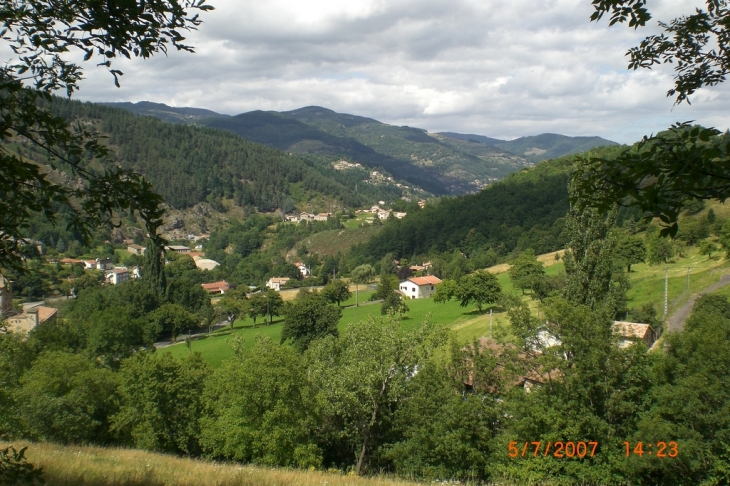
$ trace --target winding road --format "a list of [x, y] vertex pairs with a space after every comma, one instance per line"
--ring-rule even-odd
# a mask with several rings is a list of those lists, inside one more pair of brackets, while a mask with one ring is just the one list
[[667, 323], [667, 331], [672, 332], [680, 332], [683, 330], [684, 324], [692, 309], [696, 301], [701, 296], [713, 292], [718, 289], [730, 284], [730, 275], [723, 275], [718, 283], [712, 285], [695, 294], [679, 309], [670, 317]]

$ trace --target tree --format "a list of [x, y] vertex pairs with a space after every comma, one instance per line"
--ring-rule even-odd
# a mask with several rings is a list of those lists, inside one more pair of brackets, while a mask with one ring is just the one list
[[199, 421], [202, 415], [203, 403], [202, 396], [204, 383], [211, 371], [197, 352], [179, 361], [166, 352], [157, 357], [154, 353], [142, 352], [124, 361], [119, 372], [120, 385], [119, 390], [120, 411], [112, 418], [113, 429], [128, 443], [138, 448], [174, 453], [191, 454], [199, 453], [200, 426]]
[[712, 253], [718, 251], [718, 246], [715, 242], [706, 239], [701, 242], [700, 247], [700, 253], [703, 255], [707, 255], [710, 260]]
[[407, 313], [410, 309], [405, 302], [403, 297], [401, 293], [397, 291], [392, 291], [384, 298], [381, 307], [381, 315], [392, 314], [398, 313], [399, 314], [403, 314]]
[[674, 247], [671, 241], [666, 238], [653, 237], [650, 241], [649, 248], [649, 260], [650, 264], [655, 265], [665, 263], [675, 256]]
[[501, 286], [497, 280], [496, 276], [487, 271], [480, 271], [465, 276], [460, 279], [458, 283], [455, 295], [460, 301], [461, 307], [466, 307], [472, 303], [476, 304], [480, 314], [485, 305], [498, 302], [501, 295]]
[[284, 304], [283, 300], [280, 294], [272, 289], [267, 288], [266, 291], [262, 291], [252, 295], [249, 301], [250, 303], [250, 314], [254, 321], [254, 325], [258, 316], [268, 316], [270, 320], [270, 324], [273, 320], [273, 316], [279, 316]]
[[642, 239], [634, 236], [627, 236], [619, 241], [616, 251], [617, 257], [627, 268], [627, 273], [631, 273], [631, 264], [645, 263], [647, 252], [646, 247]]
[[398, 320], [393, 317], [371, 319], [353, 324], [338, 338], [331, 336], [313, 343], [308, 352], [308, 376], [320, 396], [322, 411], [330, 421], [342, 424], [341, 436], [345, 439], [345, 446], [356, 460], [356, 474], [362, 474], [370, 456], [382, 439], [380, 425], [390, 421], [396, 405], [401, 402], [406, 395], [408, 384], [416, 371], [445, 340], [445, 330], [427, 322], [409, 332], [402, 332]]
[[592, 208], [575, 205], [570, 209], [566, 222], [566, 231], [570, 237], [564, 259], [567, 282], [563, 292], [564, 298], [575, 305], [586, 305], [592, 310], [607, 306], [614, 313], [623, 308], [626, 300], [625, 293], [628, 288], [628, 282], [620, 267], [615, 264], [615, 257], [617, 242], [615, 228], [616, 212], [615, 208], [605, 215]]
[[392, 293], [396, 292], [398, 288], [399, 284], [398, 278], [394, 275], [391, 274], [381, 275], [381, 276], [375, 292], [371, 298], [374, 300], [379, 299], [385, 299]]
[[374, 277], [375, 273], [374, 269], [371, 265], [367, 264], [363, 264], [353, 269], [351, 273], [352, 281], [354, 281], [356, 285], [356, 306], [359, 306], [358, 295], [359, 288], [359, 284], [363, 284], [371, 282]]
[[449, 279], [444, 279], [441, 283], [437, 285], [436, 290], [433, 296], [434, 301], [438, 303], [445, 303], [449, 301], [456, 295], [457, 283], [456, 281]]
[[322, 338], [329, 335], [338, 336], [337, 326], [342, 314], [341, 309], [328, 305], [327, 301], [321, 294], [308, 292], [294, 301], [286, 304], [284, 308], [285, 318], [281, 338], [281, 344], [290, 339], [295, 347], [301, 351], [306, 350], [314, 340]]
[[252, 294], [249, 300], [249, 315], [253, 320], [255, 325], [258, 317], [266, 315], [266, 300], [264, 292], [257, 292], [259, 293]]
[[[647, 217], [658, 216], [666, 226], [661, 234], [674, 236], [678, 229], [678, 217], [686, 201], [694, 199], [717, 199], [724, 202], [730, 195], [730, 186], [726, 183], [730, 175], [730, 146], [726, 137], [716, 137], [720, 133], [712, 128], [692, 127], [687, 123], [674, 124], [668, 131], [644, 138], [636, 148], [628, 148], [613, 158], [595, 156], [582, 158], [573, 175], [573, 182], [576, 189], [573, 202], [581, 201], [603, 211], [617, 202], [637, 206]], [[650, 68], [657, 64], [672, 63], [676, 72], [674, 86], [668, 90], [667, 96], [676, 96], [676, 103], [689, 102], [689, 96], [704, 86], [713, 86], [724, 81], [730, 67], [730, 11], [725, 1], [706, 0], [707, 9], [697, 8], [694, 13], [658, 24], [665, 32], [647, 37], [638, 46], [629, 50], [629, 69]], [[640, 28], [652, 18], [644, 0], [592, 0], [595, 11], [591, 17], [592, 21], [600, 20], [605, 14], [610, 15], [610, 25], [628, 21], [629, 27]]]
[[327, 284], [322, 290], [322, 294], [330, 303], [336, 303], [339, 307], [342, 301], [344, 301], [350, 298], [351, 294], [349, 287], [343, 280], [334, 280]]
[[250, 312], [251, 306], [246, 297], [245, 291], [237, 289], [233, 290], [230, 290], [224, 294], [223, 298], [218, 301], [217, 306], [224, 314], [230, 325], [232, 330], [236, 319], [245, 318]]
[[529, 249], [522, 252], [514, 262], [512, 266], [509, 270], [509, 275], [515, 287], [522, 290], [523, 296], [526, 289], [535, 290], [545, 278], [545, 274], [544, 265], [538, 261], [533, 250]]
[[142, 281], [161, 298], [166, 295], [167, 287], [165, 268], [165, 257], [164, 253], [160, 247], [150, 240], [147, 245], [144, 254], [144, 264], [142, 268]]
[[[725, 77], [730, 71], [730, 38], [727, 34], [730, 17], [730, 11], [724, 1], [706, 0], [707, 10], [696, 8], [695, 13], [677, 18], [668, 23], [659, 21], [659, 25], [670, 37], [663, 33], [646, 37], [639, 46], [631, 49], [627, 53], [630, 58], [629, 69], [645, 68], [650, 69], [655, 65], [664, 63], [673, 64], [676, 74], [674, 87], [668, 90], [667, 96], [677, 96], [676, 103], [689, 102], [688, 97], [703, 86], [713, 86], [725, 81]], [[646, 6], [646, 0], [592, 0], [595, 11], [591, 17], [591, 21], [600, 20], [604, 14], [611, 14], [610, 25], [629, 21], [629, 27], [643, 27], [652, 17]]]
[[201, 419], [202, 445], [205, 452], [213, 457], [273, 466], [307, 468], [320, 466], [322, 462], [322, 451], [316, 446], [314, 433], [317, 426], [313, 388], [309, 386], [306, 364], [301, 354], [287, 346], [280, 346], [267, 337], [258, 338], [254, 347], [243, 351], [241, 340], [234, 340], [234, 356], [226, 361], [206, 381], [203, 399], [205, 414]]
[[110, 416], [116, 412], [115, 396], [118, 383], [116, 375], [107, 368], [100, 368], [92, 361], [80, 355], [59, 351], [42, 353], [20, 380], [21, 386], [16, 395], [17, 410], [24, 436], [38, 440], [80, 444], [94, 442], [103, 444], [109, 442], [112, 438], [110, 431]]
[[192, 328], [198, 327], [199, 321], [198, 317], [188, 311], [183, 307], [177, 304], [165, 303], [153, 312], [149, 314], [149, 318], [159, 333], [165, 332], [170, 334], [172, 343], [176, 342], [176, 336], [182, 331], [188, 330]]
[[[64, 89], [69, 97], [76, 91], [84, 73], [80, 66], [63, 58], [81, 50], [86, 61], [98, 54], [118, 85], [121, 72], [111, 68], [111, 60], [119, 56], [148, 58], [159, 52], [166, 53], [169, 45], [179, 50], [193, 51], [184, 42], [183, 31], [196, 28], [202, 21], [190, 12], [211, 10], [200, 0], [165, 0], [143, 3], [117, 3], [103, 7], [93, 1], [51, 3], [41, 0], [4, 2], [0, 10], [0, 20], [3, 26], [3, 39], [13, 51], [15, 58], [0, 68], [0, 191], [4, 196], [0, 206], [0, 267], [22, 268], [22, 233], [34, 215], [39, 214], [55, 223], [60, 212], [64, 213], [68, 227], [88, 241], [96, 228], [113, 223], [116, 212], [137, 212], [145, 223], [150, 236], [160, 244], [157, 230], [162, 223], [162, 198], [154, 192], [149, 182], [137, 174], [124, 170], [112, 163], [109, 150], [80, 124], [72, 128], [63, 118], [52, 114], [49, 105], [54, 91]], [[46, 152], [52, 169], [66, 172], [81, 183], [72, 186], [55, 183], [53, 176], [7, 144], [21, 139]]]

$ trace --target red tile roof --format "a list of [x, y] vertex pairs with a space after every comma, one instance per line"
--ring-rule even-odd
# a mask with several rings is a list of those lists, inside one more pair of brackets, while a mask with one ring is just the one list
[[203, 289], [210, 292], [220, 292], [228, 290], [230, 287], [228, 283], [224, 281], [219, 282], [202, 284]]
[[426, 285], [434, 285], [438, 284], [442, 282], [438, 277], [434, 276], [425, 276], [421, 277], [412, 277], [408, 279], [410, 281], [414, 283], [419, 286]]

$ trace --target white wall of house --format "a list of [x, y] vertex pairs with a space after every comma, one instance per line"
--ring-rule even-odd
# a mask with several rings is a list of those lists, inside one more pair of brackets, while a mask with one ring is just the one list
[[413, 282], [407, 280], [399, 283], [399, 289], [402, 294], [412, 299], [428, 298], [435, 292], [436, 286], [435, 284], [418, 285]]

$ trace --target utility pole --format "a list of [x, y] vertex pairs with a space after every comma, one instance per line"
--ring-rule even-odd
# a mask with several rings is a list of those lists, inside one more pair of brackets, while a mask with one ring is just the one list
[[690, 287], [690, 267], [687, 268], [686, 283], [686, 289], [689, 293]]
[[492, 338], [492, 334], [493, 316], [493, 309], [490, 308], [490, 320], [489, 335], [490, 341]]
[[664, 269], [664, 317], [666, 320], [667, 314], [667, 309], [669, 302], [669, 267]]

